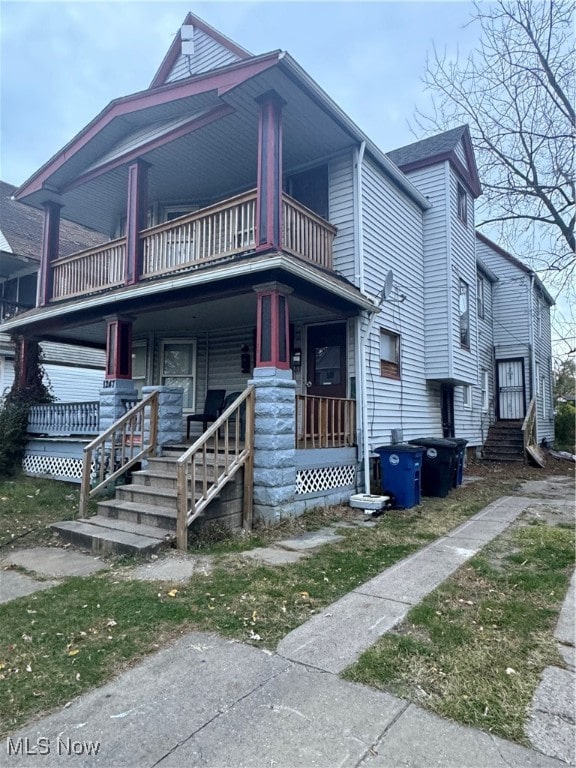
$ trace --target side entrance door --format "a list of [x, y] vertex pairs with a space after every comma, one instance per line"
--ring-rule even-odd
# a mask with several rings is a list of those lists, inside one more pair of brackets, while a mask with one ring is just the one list
[[451, 438], [455, 436], [454, 429], [454, 387], [451, 385], [442, 384], [441, 387], [441, 414], [443, 437], [446, 438]]
[[498, 419], [503, 420], [519, 420], [525, 418], [525, 392], [524, 369], [524, 360], [520, 359], [501, 360], [497, 362], [498, 411]]

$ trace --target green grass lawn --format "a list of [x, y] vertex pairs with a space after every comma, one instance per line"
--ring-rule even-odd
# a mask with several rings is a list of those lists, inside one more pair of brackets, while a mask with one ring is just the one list
[[574, 529], [559, 526], [549, 527], [544, 523], [528, 526], [517, 523], [483, 550], [409, 612], [404, 622], [363, 654], [357, 663], [345, 671], [345, 677], [405, 697], [441, 715], [522, 743], [528, 743], [523, 733], [526, 713], [544, 668], [549, 665], [565, 666], [554, 641], [553, 634], [574, 563]]
[[[183, 632], [195, 629], [210, 631], [273, 650], [282, 637], [333, 601], [407, 555], [450, 530], [495, 499], [514, 490], [519, 478], [496, 474], [489, 480], [458, 489], [445, 499], [428, 498], [415, 510], [386, 513], [374, 528], [342, 528], [343, 541], [323, 546], [294, 565], [274, 567], [257, 564], [237, 554], [238, 540], [216, 541], [211, 537], [195, 542], [199, 553], [213, 552], [215, 566], [212, 574], [195, 576], [185, 585], [131, 581], [128, 577], [133, 560], [127, 557], [110, 559], [111, 570], [90, 577], [69, 579], [57, 586], [0, 606], [1, 639], [0, 644], [0, 733], [7, 734], [34, 716], [69, 702], [75, 696], [110, 679], [113, 675]], [[52, 497], [47, 484], [24, 481], [21, 489], [11, 488], [10, 504], [17, 514], [2, 515], [3, 539], [26, 529], [38, 532], [50, 521], [72, 516], [78, 490], [60, 485], [61, 496]], [[242, 549], [260, 545], [352, 515], [346, 506], [307, 515], [298, 520], [262, 529], [242, 539]], [[37, 535], [29, 534], [31, 544], [38, 543]], [[522, 470], [523, 476], [533, 477], [532, 470]], [[9, 497], [2, 482], [0, 496]]]

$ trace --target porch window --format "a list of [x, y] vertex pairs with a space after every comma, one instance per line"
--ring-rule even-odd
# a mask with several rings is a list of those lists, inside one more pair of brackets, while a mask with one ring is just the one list
[[464, 281], [459, 279], [459, 305], [460, 327], [460, 343], [463, 348], [470, 349], [470, 327], [469, 304], [469, 285]]
[[381, 330], [380, 337], [380, 373], [383, 377], [395, 379], [400, 379], [400, 336], [392, 332], [385, 330]]
[[138, 397], [142, 398], [142, 389], [146, 384], [148, 355], [147, 345], [146, 341], [141, 341], [133, 343], [132, 360], [132, 379], [135, 387], [138, 393]]
[[185, 410], [195, 410], [196, 347], [196, 340], [168, 340], [162, 342], [161, 371], [161, 384], [164, 386], [179, 387], [183, 389], [183, 404]]
[[457, 209], [458, 217], [463, 224], [467, 226], [467, 196], [465, 188], [462, 184], [458, 183], [457, 188]]

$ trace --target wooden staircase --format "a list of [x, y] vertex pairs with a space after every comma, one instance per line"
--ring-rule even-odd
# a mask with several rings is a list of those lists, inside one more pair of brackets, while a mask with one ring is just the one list
[[499, 421], [491, 425], [483, 450], [483, 459], [496, 462], [524, 462], [524, 435], [522, 429], [523, 421]]
[[[146, 469], [132, 472], [131, 483], [117, 486], [114, 497], [98, 502], [96, 516], [52, 524], [52, 528], [66, 541], [95, 553], [148, 553], [156, 551], [159, 547], [172, 545], [176, 538], [177, 512], [177, 463], [186, 446], [173, 446], [164, 450], [162, 456], [150, 458]], [[242, 482], [216, 496], [199, 516], [208, 519], [223, 516], [223, 504], [228, 511], [227, 518], [233, 518], [238, 525], [241, 517]], [[202, 464], [202, 473], [198, 472], [195, 482], [199, 493], [206, 474], [209, 479], [215, 476], [215, 462], [213, 458]], [[196, 466], [200, 469], [200, 459]]]

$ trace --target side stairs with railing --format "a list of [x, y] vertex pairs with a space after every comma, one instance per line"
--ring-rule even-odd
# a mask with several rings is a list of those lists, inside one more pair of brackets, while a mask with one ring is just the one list
[[[95, 552], [151, 552], [163, 545], [177, 543], [178, 549], [187, 549], [188, 529], [192, 522], [207, 512], [209, 505], [218, 503], [224, 488], [244, 469], [242, 505], [242, 525], [251, 529], [252, 519], [254, 392], [250, 386], [225, 410], [216, 422], [189, 447], [179, 446], [164, 447], [161, 456], [156, 455], [156, 438], [158, 426], [158, 401], [155, 393], [150, 394], [94, 441], [86, 447], [79, 519], [55, 524], [51, 526], [66, 540]], [[114, 496], [98, 502], [96, 515], [88, 516], [88, 500], [112, 488]], [[130, 482], [115, 487], [115, 482], [122, 477]]]

